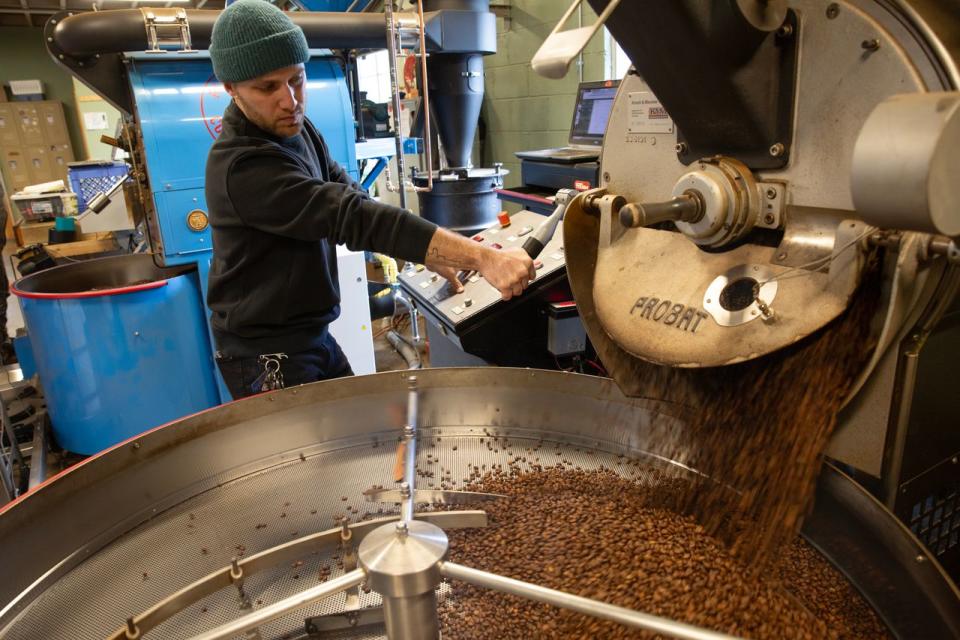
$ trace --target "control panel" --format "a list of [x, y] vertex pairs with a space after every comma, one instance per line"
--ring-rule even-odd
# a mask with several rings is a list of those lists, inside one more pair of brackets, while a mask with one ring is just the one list
[[[562, 232], [562, 225], [558, 225], [553, 237], [538, 257], [541, 266], [537, 269], [537, 275], [523, 295], [508, 301], [503, 301], [500, 292], [476, 273], [462, 274], [464, 291], [457, 295], [448, 281], [421, 265], [400, 275], [401, 286], [415, 301], [420, 311], [426, 314], [428, 320], [441, 323], [445, 333], [450, 332], [459, 335], [511, 306], [532, 299], [536, 292], [555, 283], [566, 274]], [[524, 209], [510, 217], [508, 226], [497, 224], [473, 236], [471, 240], [498, 250], [503, 250], [513, 247], [521, 247], [526, 239], [547, 217]]]

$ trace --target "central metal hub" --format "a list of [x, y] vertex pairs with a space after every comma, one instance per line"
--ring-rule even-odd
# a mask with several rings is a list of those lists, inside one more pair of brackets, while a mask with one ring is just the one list
[[726, 156], [700, 160], [698, 168], [685, 174], [676, 182], [672, 194], [675, 198], [694, 194], [700, 206], [700, 214], [691, 220], [677, 220], [676, 227], [698, 245], [717, 248], [730, 244], [742, 238], [754, 228], [759, 214], [761, 199], [757, 184], [750, 170], [740, 162]]
[[447, 536], [443, 530], [435, 525], [420, 520], [404, 521], [405, 527], [400, 527], [395, 523], [381, 526], [370, 533], [360, 543], [358, 557], [360, 565], [367, 573], [369, 586], [384, 596], [393, 597], [407, 597], [433, 591], [441, 580], [438, 563], [445, 558], [449, 546]]

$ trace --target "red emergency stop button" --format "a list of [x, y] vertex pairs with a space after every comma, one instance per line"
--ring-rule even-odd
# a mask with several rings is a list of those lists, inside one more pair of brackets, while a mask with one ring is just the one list
[[506, 227], [510, 226], [511, 222], [509, 214], [505, 211], [501, 211], [498, 215], [498, 220], [502, 228], [506, 228]]

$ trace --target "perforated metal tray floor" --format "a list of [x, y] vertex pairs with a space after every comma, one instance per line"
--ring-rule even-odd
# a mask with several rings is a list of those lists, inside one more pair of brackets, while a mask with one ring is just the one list
[[[128, 616], [140, 613], [181, 588], [226, 565], [242, 549], [245, 557], [302, 536], [334, 527], [336, 518], [354, 508], [353, 521], [382, 509], [385, 514], [394, 512], [394, 506], [366, 503], [361, 493], [373, 485], [393, 486], [391, 475], [395, 458], [395, 433], [384, 435], [389, 444], [349, 446], [257, 472], [205, 492], [159, 514], [86, 559], [30, 604], [0, 636], [9, 640], [75, 640], [104, 638], [120, 627]], [[418, 479], [419, 486], [439, 485], [440, 469], [449, 469], [458, 489], [473, 465], [503, 465], [518, 455], [545, 466], [564, 460], [583, 469], [610, 468], [642, 481], [647, 475], [635, 466], [618, 466], [617, 451], [601, 451], [587, 447], [587, 441], [562, 441], [545, 431], [539, 453], [527, 454], [542, 441], [538, 438], [508, 436], [511, 447], [502, 447], [500, 441], [489, 451], [484, 427], [439, 431], [423, 430], [418, 457], [418, 468], [435, 472], [439, 479]], [[335, 547], [303, 558], [300, 566], [285, 565], [250, 576], [244, 587], [255, 608], [275, 602], [317, 583], [321, 566], [330, 566], [332, 578], [338, 576]], [[176, 640], [190, 637], [243, 615], [235, 588], [230, 587], [209, 596], [144, 635], [148, 639]], [[340, 594], [261, 627], [263, 640], [303, 637], [305, 617], [342, 611], [344, 597]], [[376, 627], [341, 638], [383, 638]], [[363, 607], [380, 603], [376, 594], [362, 595]]]

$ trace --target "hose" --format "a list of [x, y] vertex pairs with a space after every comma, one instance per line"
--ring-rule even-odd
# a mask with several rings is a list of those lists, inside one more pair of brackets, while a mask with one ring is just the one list
[[422, 368], [421, 360], [418, 351], [405, 338], [395, 331], [391, 330], [386, 335], [387, 340], [391, 345], [404, 359], [407, 363], [409, 369], [413, 370]]

